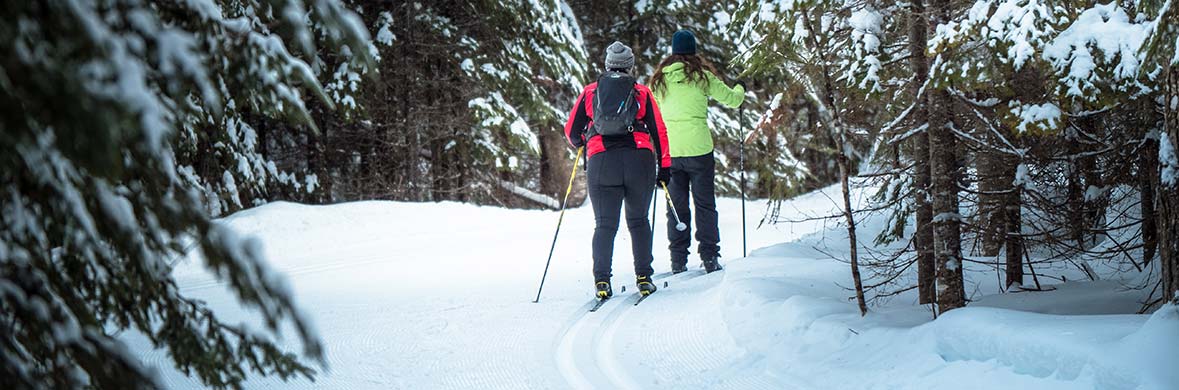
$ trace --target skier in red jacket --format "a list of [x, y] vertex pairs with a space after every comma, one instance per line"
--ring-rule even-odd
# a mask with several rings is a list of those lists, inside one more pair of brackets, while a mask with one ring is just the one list
[[588, 162], [587, 167], [588, 191], [595, 216], [596, 226], [592, 241], [593, 270], [597, 295], [601, 299], [612, 297], [611, 272], [614, 241], [619, 225], [620, 211], [625, 203], [627, 225], [631, 236], [637, 287], [644, 296], [656, 290], [652, 280], [652, 235], [646, 211], [650, 205], [656, 183], [667, 183], [671, 161], [665, 126], [658, 108], [647, 87], [637, 83], [629, 73], [634, 64], [634, 57], [630, 48], [618, 41], [607, 47], [605, 66], [607, 70], [596, 82], [586, 86], [574, 106], [565, 128], [566, 137], [573, 147], [587, 147]]

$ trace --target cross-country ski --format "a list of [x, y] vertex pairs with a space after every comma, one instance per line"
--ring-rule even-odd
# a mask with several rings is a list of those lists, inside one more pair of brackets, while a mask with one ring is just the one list
[[646, 299], [654, 293], [642, 294], [640, 293], [635, 301], [633, 305], [637, 306]]
[[595, 298], [593, 305], [589, 310], [589, 312], [595, 312], [599, 310], [609, 299], [610, 298]]

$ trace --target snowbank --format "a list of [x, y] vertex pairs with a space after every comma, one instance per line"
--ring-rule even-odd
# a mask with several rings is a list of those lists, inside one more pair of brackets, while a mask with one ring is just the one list
[[925, 309], [904, 305], [874, 308], [868, 316], [861, 319], [854, 304], [845, 298], [850, 294], [838, 284], [851, 285], [845, 267], [811, 259], [757, 257], [731, 263], [719, 291], [723, 296], [724, 320], [735, 342], [744, 348], [751, 365], [763, 365], [768, 375], [807, 372], [808, 385], [817, 388], [931, 388], [943, 386], [986, 389], [1024, 385], [1039, 389], [1172, 389], [1179, 384], [1179, 376], [1167, 363], [1179, 356], [1179, 311], [1173, 306], [1164, 307], [1152, 315], [1054, 315], [987, 307], [969, 307], [952, 311], [934, 321]]

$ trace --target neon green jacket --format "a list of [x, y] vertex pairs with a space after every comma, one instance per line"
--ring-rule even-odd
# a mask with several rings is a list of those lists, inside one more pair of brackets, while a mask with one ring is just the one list
[[699, 84], [687, 82], [684, 70], [685, 64], [676, 62], [663, 68], [667, 87], [665, 91], [653, 91], [656, 101], [662, 112], [666, 128], [671, 157], [688, 157], [704, 155], [713, 151], [714, 146], [711, 132], [707, 122], [708, 102], [711, 98], [726, 106], [738, 107], [744, 99], [745, 90], [740, 85], [730, 88], [714, 74], [708, 71], [706, 88]]

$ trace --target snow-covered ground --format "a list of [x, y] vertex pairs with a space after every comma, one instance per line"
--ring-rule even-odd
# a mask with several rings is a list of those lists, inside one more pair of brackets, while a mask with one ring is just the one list
[[[819, 221], [754, 228], [767, 203], [750, 203], [749, 258], [740, 258], [740, 201], [723, 198], [719, 204], [725, 271], [706, 275], [696, 268], [684, 274], [656, 278], [661, 290], [641, 305], [634, 307], [629, 238], [621, 228], [616, 247], [614, 287], [628, 286], [628, 291], [595, 313], [586, 314], [592, 290], [590, 247], [593, 219], [589, 206], [568, 211], [540, 304], [533, 302], [557, 218], [557, 212], [509, 210], [452, 203], [361, 202], [327, 206], [276, 203], [238, 213], [224, 221], [239, 231], [260, 238], [273, 267], [285, 274], [301, 308], [313, 321], [325, 343], [329, 369], [314, 382], [256, 378], [246, 383], [249, 388], [389, 389], [394, 388], [596, 388], [869, 389], [1172, 389], [1179, 388], [1179, 310], [1170, 305], [1151, 315], [1134, 315], [1145, 292], [1125, 288], [1123, 281], [1069, 282], [1050, 292], [998, 293], [998, 282], [993, 269], [968, 269], [967, 291], [975, 301], [934, 321], [928, 307], [916, 305], [913, 290], [875, 306], [861, 319], [846, 287], [852, 284], [847, 264], [829, 258], [846, 252], [845, 229]], [[250, 321], [251, 316], [237, 307], [232, 295], [193, 260], [180, 265], [175, 273], [185, 293], [208, 301], [227, 322]], [[122, 337], [150, 363], [157, 365], [171, 388], [201, 388], [199, 382], [172, 369], [164, 351], [154, 350], [143, 337], [131, 333]], [[837, 192], [830, 189], [794, 199], [783, 206], [784, 216], [830, 215]], [[662, 238], [656, 245], [656, 273], [668, 271], [668, 258]], [[877, 233], [870, 218], [860, 232], [864, 243]], [[1036, 270], [1079, 280], [1075, 270]], [[655, 236], [666, 234], [661, 222]]]

